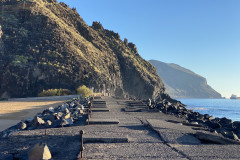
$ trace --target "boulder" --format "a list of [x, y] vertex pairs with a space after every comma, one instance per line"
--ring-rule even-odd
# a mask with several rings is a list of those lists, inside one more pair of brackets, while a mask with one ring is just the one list
[[188, 114], [189, 114], [191, 113], [186, 110], [183, 110], [181, 113], [185, 115], [187, 115], [188, 118]]
[[239, 137], [233, 132], [232, 131], [233, 139], [239, 141], [240, 141]]
[[238, 130], [240, 130], [240, 121], [234, 121], [233, 123], [233, 127], [237, 129]]
[[231, 119], [227, 119], [226, 117], [222, 118], [221, 118], [219, 122], [220, 123], [222, 127], [232, 129], [233, 127], [233, 123]]
[[209, 114], [204, 114], [204, 118], [208, 120], [209, 120], [210, 117]]
[[73, 125], [73, 121], [74, 122], [72, 118], [71, 117], [65, 120], [70, 124], [68, 125]]
[[56, 119], [57, 115], [51, 114], [46, 116], [45, 117], [44, 115], [43, 120], [47, 121], [48, 120], [53, 121], [57, 119], [57, 117]]
[[210, 115], [209, 120], [213, 120], [214, 118], [215, 117], [211, 116]]
[[50, 127], [55, 128], [62, 127], [61, 124], [62, 120], [60, 119], [58, 120], [53, 121]]
[[85, 111], [81, 110], [78, 112], [82, 115], [85, 113], [83, 112]]
[[25, 122], [21, 122], [17, 125], [18, 127], [18, 129], [23, 130], [27, 128], [27, 124]]
[[216, 117], [217, 118], [212, 119], [212, 121], [220, 123], [218, 122], [220, 122], [220, 118]]
[[69, 108], [65, 108], [64, 113], [66, 114], [70, 113], [68, 109]]
[[72, 115], [75, 117], [77, 117], [79, 113], [79, 111], [77, 110], [75, 111], [74, 111]]
[[224, 137], [236, 140], [237, 141], [239, 141], [239, 138], [238, 137], [234, 132], [225, 130], [222, 129], [220, 132]]
[[173, 105], [172, 104], [171, 102], [167, 102], [167, 100], [165, 104], [169, 106]]
[[56, 110], [52, 107], [51, 106], [48, 110], [52, 113], [56, 112], [54, 111]]
[[57, 116], [61, 118], [63, 115], [63, 113], [62, 112], [59, 112], [58, 111]]
[[200, 123], [193, 121], [189, 123], [193, 125], [198, 125]]
[[198, 114], [196, 118], [196, 120], [203, 120], [204, 119], [204, 115], [200, 114]]
[[65, 103], [63, 104], [62, 104], [60, 108], [62, 112], [63, 110], [64, 112], [65, 108], [68, 108], [68, 105]]
[[55, 117], [55, 120], [60, 120], [62, 118], [57, 115], [53, 116]]
[[75, 107], [75, 102], [74, 101], [70, 103], [70, 107], [73, 108]]
[[57, 120], [53, 122], [52, 123], [51, 127], [53, 128], [66, 127], [70, 126], [69, 122], [65, 119], [59, 119], [61, 120]]
[[236, 141], [226, 138], [223, 137], [218, 134], [206, 133], [200, 132], [196, 132], [196, 136], [197, 138], [206, 142], [211, 142], [219, 144], [236, 144], [240, 145], [240, 142]]
[[224, 117], [220, 119], [220, 123], [225, 123], [229, 124], [233, 122], [232, 121], [231, 119], [226, 119], [228, 118]]
[[182, 106], [179, 106], [178, 109], [180, 110], [184, 110], [186, 108]]
[[54, 113], [54, 108], [53, 107], [49, 107], [51, 108], [47, 109], [42, 112], [43, 116]]
[[188, 120], [195, 120], [195, 114], [189, 113], [188, 114], [187, 118], [188, 116]]
[[64, 118], [65, 119], [67, 119], [71, 117], [71, 114], [69, 113], [65, 115]]
[[63, 127], [65, 127], [70, 126], [69, 122], [65, 119], [61, 120], [60, 126], [61, 125]]
[[52, 124], [53, 123], [49, 120], [48, 119], [45, 123], [46, 128], [47, 127], [50, 127]]
[[210, 121], [209, 120], [204, 123], [209, 127], [213, 129], [217, 129], [221, 128], [221, 126], [218, 122]]
[[43, 143], [41, 144], [39, 143], [35, 145], [28, 151], [28, 159], [31, 160], [48, 160], [52, 158], [51, 153], [47, 145]]
[[84, 106], [82, 105], [80, 106], [81, 110], [84, 110]]
[[30, 122], [32, 123], [28, 124], [32, 127], [35, 127], [36, 128], [40, 126], [45, 124], [45, 121], [41, 118], [37, 116]]

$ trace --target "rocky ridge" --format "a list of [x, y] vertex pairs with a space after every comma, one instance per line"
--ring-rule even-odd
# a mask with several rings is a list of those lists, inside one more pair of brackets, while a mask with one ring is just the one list
[[59, 3], [55, 0], [4, 0], [0, 2], [2, 10], [0, 18], [0, 79], [0, 97], [4, 98], [13, 97], [18, 97], [35, 96], [44, 89], [59, 88], [65, 88], [73, 91], [79, 86], [84, 84], [89, 87], [93, 87], [97, 93], [109, 89], [111, 95], [123, 97], [129, 96], [143, 99], [159, 97], [160, 99], [169, 98], [165, 91], [162, 81], [158, 76], [154, 67], [148, 62], [141, 58], [137, 50], [136, 45], [120, 38], [119, 34], [106, 29], [98, 22], [93, 22], [92, 26], [88, 26], [79, 15], [74, 8], [69, 8], [65, 3]]
[[166, 88], [166, 92], [173, 98], [221, 98], [221, 94], [220, 94], [207, 84], [207, 79], [191, 71], [176, 64], [170, 63], [165, 63], [160, 61], [154, 60], [150, 60], [149, 62], [155, 66], [157, 70], [158, 75], [161, 77], [164, 83]]

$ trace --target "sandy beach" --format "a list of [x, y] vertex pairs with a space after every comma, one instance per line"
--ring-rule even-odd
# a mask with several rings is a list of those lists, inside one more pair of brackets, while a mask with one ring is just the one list
[[7, 101], [4, 101], [0, 102], [0, 131], [2, 131], [16, 124], [21, 121], [34, 116], [38, 113], [43, 111], [45, 109], [51, 107], [55, 107], [61, 104], [66, 100], [70, 99], [74, 96], [63, 96], [59, 97], [44, 97], [38, 98], [40, 97], [32, 98], [19, 98], [11, 99]]

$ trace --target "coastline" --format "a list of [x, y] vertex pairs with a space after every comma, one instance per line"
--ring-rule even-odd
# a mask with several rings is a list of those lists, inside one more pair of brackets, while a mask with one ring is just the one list
[[[119, 159], [117, 158], [128, 159], [134, 158], [143, 159], [230, 159], [239, 159], [240, 142], [224, 137], [220, 134], [212, 131], [206, 126], [201, 125], [201, 123], [193, 123], [192, 117], [187, 119], [179, 116], [181, 112], [188, 112], [188, 117], [197, 114], [193, 111], [182, 108], [181, 103], [176, 109], [174, 104], [168, 103], [161, 103], [162, 108], [148, 109], [141, 100], [129, 100], [115, 99], [111, 97], [103, 97], [96, 100], [99, 108], [105, 102], [109, 112], [93, 112], [90, 120], [96, 121], [118, 119], [120, 124], [107, 124], [73, 125], [68, 127], [48, 128], [24, 129], [17, 132], [11, 132], [7, 137], [1, 139], [0, 150], [0, 159], [3, 153], [5, 157], [12, 153], [19, 152], [14, 156], [22, 158], [26, 157], [30, 147], [38, 143], [45, 142], [53, 154], [53, 158], [61, 160], [70, 159], [76, 159], [81, 147], [79, 131], [84, 130], [85, 147], [84, 156], [88, 159]], [[127, 139], [127, 141], [119, 143], [116, 138], [121, 139]], [[99, 139], [106, 141], [105, 143], [94, 140]], [[136, 111], [124, 111], [124, 109], [131, 109]], [[69, 112], [71, 109], [71, 105], [69, 105]]]
[[239, 100], [223, 99], [177, 99], [187, 105], [187, 108], [200, 113], [203, 114], [207, 114], [212, 115], [212, 116], [221, 118], [225, 117], [230, 119], [233, 121], [240, 121], [240, 117], [238, 116], [240, 113], [240, 102]]

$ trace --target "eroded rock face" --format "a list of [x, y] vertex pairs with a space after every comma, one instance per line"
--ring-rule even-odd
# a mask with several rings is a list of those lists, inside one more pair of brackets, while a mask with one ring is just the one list
[[3, 47], [0, 58], [1, 63], [0, 74], [0, 96], [6, 95], [9, 97], [16, 97], [35, 96], [44, 89], [57, 88], [64, 88], [74, 90], [80, 85], [84, 84], [90, 87], [94, 87], [96, 92], [100, 92], [109, 89], [110, 94], [122, 97], [129, 96], [144, 99], [157, 97], [161, 99], [166, 97], [164, 86], [161, 80], [157, 75], [155, 68], [148, 62], [141, 58], [138, 53], [136, 45], [130, 42], [122, 41], [118, 33], [104, 29], [102, 25], [98, 22], [94, 22], [92, 26], [88, 26], [74, 9], [70, 9], [65, 3], [58, 3], [54, 0], [44, 0], [22, 1], [12, 0], [11, 3], [8, 1], [0, 1], [0, 7], [4, 6], [3, 18], [1, 20], [3, 35], [1, 36]]
[[164, 82], [166, 88], [166, 92], [173, 98], [221, 98], [221, 95], [207, 84], [207, 80], [203, 77], [187, 69], [176, 64], [170, 63], [165, 63], [160, 61], [154, 60], [150, 60], [149, 62], [153, 64], [156, 67], [158, 75], [160, 75]]

